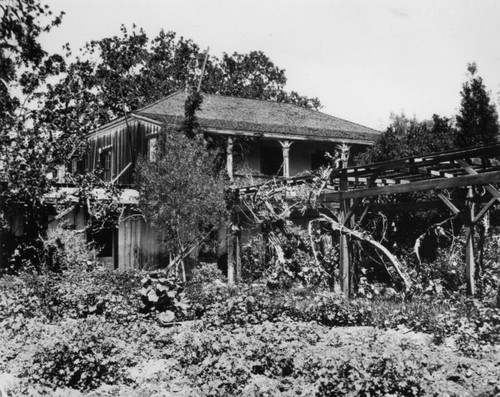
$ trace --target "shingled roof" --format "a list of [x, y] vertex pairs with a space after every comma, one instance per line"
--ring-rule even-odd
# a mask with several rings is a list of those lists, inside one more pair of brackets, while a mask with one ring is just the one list
[[[201, 129], [212, 131], [232, 131], [246, 133], [273, 135], [308, 138], [318, 140], [354, 140], [368, 143], [373, 143], [380, 133], [379, 131], [316, 111], [292, 104], [261, 100], [249, 99], [209, 94], [204, 94], [201, 110], [196, 113]], [[132, 113], [137, 115], [160, 121], [171, 121], [181, 119], [184, 115], [184, 104], [188, 93], [180, 91]]]

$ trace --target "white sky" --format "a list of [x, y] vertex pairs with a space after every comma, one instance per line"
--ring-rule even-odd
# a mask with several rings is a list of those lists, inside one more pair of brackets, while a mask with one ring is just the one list
[[388, 125], [391, 111], [422, 119], [430, 118], [434, 113], [451, 118], [460, 106], [460, 89], [466, 78], [466, 63], [475, 61], [493, 100], [498, 101], [500, 89], [500, 0], [381, 0], [111, 0], [43, 0], [55, 11], [64, 10], [66, 14], [61, 25], [43, 39], [46, 49], [57, 52], [67, 41], [75, 51], [88, 41], [118, 34], [121, 23], [129, 27], [134, 23], [153, 37], [162, 29], [191, 39], [203, 48], [210, 46], [210, 54], [217, 56], [226, 53], [263, 50], [277, 66], [285, 69], [288, 80], [287, 89], [297, 91], [303, 95], [320, 97], [323, 112], [381, 130]]

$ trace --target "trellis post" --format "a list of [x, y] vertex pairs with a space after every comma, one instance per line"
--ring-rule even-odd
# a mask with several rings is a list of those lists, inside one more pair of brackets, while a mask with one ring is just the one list
[[[346, 233], [341, 230], [339, 240], [339, 247], [340, 253], [339, 257], [340, 263], [340, 283], [341, 289], [345, 296], [349, 298], [350, 292], [350, 266], [349, 259], [348, 236]], [[347, 174], [342, 173], [340, 177], [340, 196], [341, 194], [339, 221], [343, 225], [346, 219], [349, 208], [350, 199], [342, 199], [342, 193], [348, 190], [348, 183]], [[343, 162], [342, 167], [347, 168], [347, 162]]]
[[475, 296], [475, 269], [474, 246], [474, 213], [473, 190], [471, 186], [469, 190], [467, 203], [468, 211], [466, 218], [466, 259], [465, 257], [466, 272], [467, 294], [471, 296]]

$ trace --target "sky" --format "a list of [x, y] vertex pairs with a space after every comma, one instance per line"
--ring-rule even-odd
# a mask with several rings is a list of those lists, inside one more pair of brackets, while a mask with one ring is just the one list
[[57, 52], [67, 42], [74, 49], [80, 48], [88, 41], [119, 34], [119, 25], [142, 27], [152, 38], [162, 29], [191, 39], [202, 48], [210, 47], [210, 54], [219, 57], [224, 53], [262, 51], [279, 67], [285, 69], [288, 80], [286, 89], [311, 97], [318, 97], [323, 105], [322, 112], [380, 130], [387, 128], [392, 113], [402, 113], [420, 120], [429, 119], [435, 114], [452, 118], [459, 110], [461, 88], [467, 77], [467, 63], [477, 62], [478, 71], [498, 108], [500, 100], [500, 0], [343, 0], [43, 0], [55, 11], [66, 11], [61, 25], [42, 38], [46, 50]]

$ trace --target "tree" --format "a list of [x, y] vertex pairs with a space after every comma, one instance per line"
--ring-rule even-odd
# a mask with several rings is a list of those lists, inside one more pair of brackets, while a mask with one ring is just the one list
[[456, 118], [458, 130], [456, 144], [460, 147], [470, 147], [497, 142], [500, 129], [498, 121], [498, 116], [494, 104], [491, 103], [489, 94], [486, 90], [481, 77], [477, 75], [477, 67], [475, 63], [468, 64], [469, 79], [463, 85], [461, 93], [462, 98], [460, 111]]
[[380, 135], [375, 145], [359, 156], [358, 161], [364, 164], [432, 153], [449, 150], [453, 149], [456, 135], [456, 131], [450, 119], [434, 114], [431, 120], [427, 120], [420, 122], [415, 118], [409, 119], [404, 114], [398, 115], [393, 114], [391, 117], [392, 121], [390, 125], [384, 133]]
[[[452, 120], [435, 114], [431, 120], [419, 121], [415, 118], [409, 118], [402, 114], [391, 116], [392, 122], [385, 132], [381, 134], [374, 146], [358, 156], [357, 160], [362, 164], [377, 162], [451, 150], [455, 148], [456, 130], [453, 126]], [[395, 212], [386, 212], [382, 216], [368, 217], [366, 223], [374, 236], [394, 242], [393, 250], [397, 253], [407, 250], [411, 250], [417, 238], [432, 224], [447, 217], [447, 209], [420, 209], [416, 206], [415, 211]], [[391, 196], [384, 196], [377, 198], [377, 202], [384, 205], [421, 202], [432, 200], [427, 192], [416, 193]], [[431, 249], [429, 255], [434, 254]]]
[[48, 32], [55, 26], [60, 24], [63, 13], [54, 17], [48, 6], [44, 5], [38, 0], [14, 0], [0, 4], [2, 15], [0, 21], [0, 126], [4, 132], [18, 122], [22, 122], [22, 113], [14, 113], [27, 103], [25, 99], [22, 103], [19, 93], [28, 99], [45, 80], [49, 76], [59, 73], [64, 67], [64, 60], [57, 54], [49, 55], [41, 46], [38, 40], [41, 33]]
[[65, 64], [63, 58], [56, 54], [50, 55], [45, 52], [38, 41], [40, 34], [49, 30], [60, 23], [62, 14], [54, 16], [48, 6], [42, 4], [37, 0], [15, 0], [0, 4], [2, 12], [0, 19], [0, 183], [2, 184], [0, 192], [0, 222], [3, 227], [10, 224], [14, 216], [23, 221], [24, 235], [22, 239], [30, 247], [43, 228], [43, 197], [53, 184], [53, 180], [49, 176], [54, 174], [63, 149], [62, 142], [56, 141], [50, 127], [40, 122], [36, 100], [40, 98], [43, 90], [39, 90], [49, 76], [53, 76], [64, 70]]
[[225, 200], [225, 186], [223, 174], [216, 171], [213, 161], [215, 156], [200, 135], [189, 137], [181, 131], [166, 125], [160, 134], [153, 162], [143, 158], [137, 165], [137, 180], [140, 197], [140, 209], [149, 223], [160, 232], [163, 245], [174, 257], [172, 264], [180, 261], [205, 239], [213, 228], [222, 224], [227, 216]]
[[[122, 25], [120, 35], [92, 41], [86, 45], [75, 61], [69, 64], [66, 76], [60, 82], [48, 85], [45, 119], [64, 131], [90, 130], [95, 127], [162, 98], [175, 91], [195, 87], [198, 83], [205, 54], [194, 41], [182, 37], [178, 38], [174, 32], [161, 32], [151, 40], [143, 30], [135, 27], [130, 31]], [[321, 106], [318, 99], [301, 96], [295, 92], [287, 93], [284, 88], [286, 83], [285, 71], [276, 66], [265, 54], [259, 51], [255, 51], [248, 54], [224, 54], [221, 59], [209, 55], [201, 86], [202, 92], [258, 99], [265, 99], [292, 103], [317, 109]]]

